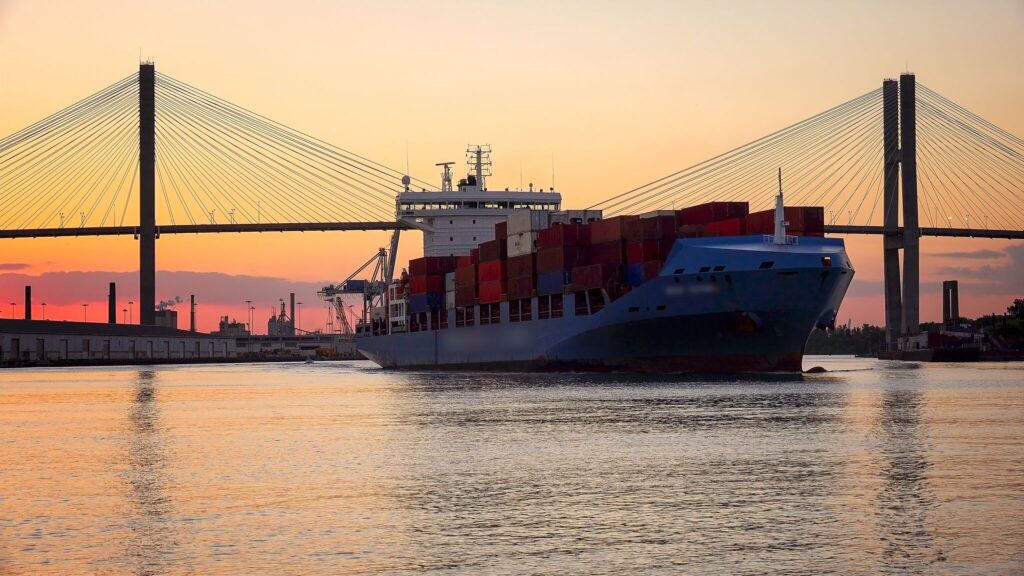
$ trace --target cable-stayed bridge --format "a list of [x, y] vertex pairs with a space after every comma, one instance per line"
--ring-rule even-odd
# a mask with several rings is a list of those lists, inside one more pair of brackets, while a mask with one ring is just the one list
[[[139, 239], [142, 323], [151, 323], [155, 292], [155, 239], [162, 234], [189, 233], [347, 230], [399, 230], [410, 226], [396, 217], [395, 196], [405, 189], [401, 172], [288, 127], [156, 71], [152, 64], [142, 64], [137, 72], [24, 129], [0, 140], [0, 238], [131, 235]], [[769, 208], [774, 198], [777, 168], [782, 168], [787, 205], [817, 205], [825, 207], [827, 233], [884, 235], [886, 316], [891, 338], [917, 331], [920, 236], [1024, 238], [1024, 141], [923, 85], [908, 74], [821, 113], [715, 157], [617, 195], [593, 206], [609, 215], [675, 208], [711, 200], [745, 200], [753, 210]], [[411, 188], [434, 189], [428, 183], [410, 178]], [[903, 279], [900, 274], [899, 250], [904, 250]]]

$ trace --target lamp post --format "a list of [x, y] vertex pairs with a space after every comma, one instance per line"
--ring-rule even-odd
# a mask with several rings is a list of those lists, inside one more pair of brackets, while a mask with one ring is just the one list
[[16, 303], [14, 302], [10, 302], [11, 310], [11, 318], [14, 319], [17, 317], [16, 310]]
[[128, 304], [129, 304], [128, 313], [128, 322], [129, 324], [133, 323], [133, 301], [129, 301]]
[[299, 318], [301, 318], [301, 310], [302, 302], [297, 302], [296, 319], [294, 319], [294, 327], [296, 332], [301, 329], [299, 327], [300, 325]]
[[42, 319], [45, 320], [46, 320], [46, 301], [42, 302]]
[[127, 308], [123, 308], [122, 310], [123, 316], [123, 323], [127, 324], [127, 316], [128, 310]]
[[251, 338], [252, 334], [251, 315], [252, 306], [251, 305], [251, 300], [245, 300], [246, 304], [247, 316], [247, 353], [251, 353]]
[[83, 321], [87, 323], [87, 313], [88, 303], [84, 303], [86, 304], [82, 304], [83, 310]]

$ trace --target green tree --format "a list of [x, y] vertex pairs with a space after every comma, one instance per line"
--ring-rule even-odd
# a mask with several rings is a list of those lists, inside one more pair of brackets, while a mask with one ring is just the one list
[[1007, 309], [1008, 314], [1018, 319], [1024, 319], [1024, 299], [1018, 298], [1013, 301], [1013, 302]]

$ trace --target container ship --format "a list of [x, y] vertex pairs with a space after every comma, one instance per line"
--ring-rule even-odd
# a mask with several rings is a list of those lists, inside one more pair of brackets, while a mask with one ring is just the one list
[[801, 372], [804, 346], [812, 329], [831, 327], [854, 272], [841, 239], [825, 238], [822, 207], [784, 207], [781, 189], [774, 210], [751, 213], [746, 202], [713, 202], [679, 209], [605, 218], [597, 211], [561, 209], [561, 197], [553, 190], [487, 191], [489, 155], [485, 147], [469, 149], [471, 173], [453, 189], [447, 162], [440, 192], [402, 192], [398, 199], [399, 216], [424, 231], [424, 257], [412, 260], [398, 279], [384, 284], [380, 302], [357, 328], [356, 348], [384, 368], [464, 370], [692, 372]]

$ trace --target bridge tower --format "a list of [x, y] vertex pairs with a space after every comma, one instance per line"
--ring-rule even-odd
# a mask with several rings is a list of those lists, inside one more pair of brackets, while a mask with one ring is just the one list
[[[920, 236], [917, 195], [915, 78], [913, 74], [903, 74], [898, 81], [890, 79], [883, 81], [883, 135], [884, 181], [883, 244], [886, 339], [889, 351], [897, 350], [900, 335], [913, 335], [919, 333]], [[899, 251], [903, 249], [902, 281]], [[902, 199], [902, 227], [900, 220], [900, 199]]]
[[141, 63], [139, 71], [139, 127], [140, 157], [139, 176], [140, 180], [139, 195], [140, 216], [138, 234], [140, 253], [140, 325], [153, 325], [155, 321], [155, 277], [156, 273], [155, 254], [156, 227], [155, 214], [155, 65], [151, 63]]

